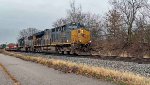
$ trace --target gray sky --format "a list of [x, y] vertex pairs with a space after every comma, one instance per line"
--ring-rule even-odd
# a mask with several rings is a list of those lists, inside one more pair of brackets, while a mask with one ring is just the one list
[[[22, 29], [30, 27], [34, 27], [40, 29], [40, 30], [49, 29], [52, 27], [53, 22], [54, 22], [58, 19], [66, 16], [66, 12], [70, 5], [71, 0], [0, 0], [0, 44], [8, 42], [8, 43], [12, 42], [16, 42], [18, 33]], [[89, 12], [101, 15], [105, 13], [109, 8], [108, 0], [76, 0], [76, 4], [81, 4], [84, 12]]]

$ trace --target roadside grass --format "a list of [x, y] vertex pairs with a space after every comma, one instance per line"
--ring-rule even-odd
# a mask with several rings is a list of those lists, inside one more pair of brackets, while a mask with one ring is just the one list
[[66, 73], [73, 73], [89, 77], [92, 77], [98, 79], [103, 79], [107, 81], [111, 81], [117, 83], [119, 85], [150, 85], [150, 78], [149, 78], [139, 75], [129, 72], [123, 72], [115, 70], [108, 69], [101, 67], [96, 67], [90, 66], [83, 64], [78, 64], [68, 61], [53, 59], [51, 59], [40, 57], [25, 56], [20, 54], [13, 53], [7, 52], [6, 51], [2, 53], [10, 56], [13, 56], [17, 58], [23, 59], [23, 60], [35, 62], [40, 64], [45, 65], [51, 68], [53, 68], [57, 70], [59, 70]]

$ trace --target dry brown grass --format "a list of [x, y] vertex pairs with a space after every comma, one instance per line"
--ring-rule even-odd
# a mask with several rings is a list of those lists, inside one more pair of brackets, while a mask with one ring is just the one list
[[14, 56], [21, 59], [28, 61], [36, 62], [37, 63], [42, 64], [55, 69], [58, 70], [62, 71], [66, 73], [73, 73], [82, 75], [95, 78], [100, 79], [104, 79], [109, 81], [113, 81], [117, 83], [117, 84], [124, 85], [150, 85], [150, 78], [148, 78], [138, 75], [135, 74], [130, 72], [122, 72], [114, 70], [108, 69], [101, 67], [94, 67], [86, 65], [73, 63], [74, 62], [65, 61], [61, 60], [51, 59], [39, 57], [26, 56], [19, 54], [17, 54], [6, 52], [3, 53], [11, 56]]

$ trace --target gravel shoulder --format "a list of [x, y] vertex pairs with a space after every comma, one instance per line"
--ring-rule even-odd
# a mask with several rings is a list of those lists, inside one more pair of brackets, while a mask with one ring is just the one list
[[[47, 66], [42, 66], [42, 65], [30, 62], [24, 61], [20, 59], [4, 55], [0, 54], [0, 61], [10, 72], [10, 73], [14, 75], [21, 84], [22, 85], [116, 85], [114, 84], [113, 83], [100, 80], [92, 79], [93, 78], [88, 78], [83, 76], [72, 74], [65, 74], [59, 71], [57, 71], [51, 68], [45, 67]], [[8, 84], [3, 84], [6, 85]], [[2, 81], [4, 81], [3, 79]]]
[[140, 64], [133, 62], [116, 61], [105, 60], [95, 59], [89, 58], [85, 58], [81, 57], [81, 58], [73, 56], [69, 55], [71, 56], [67, 56], [63, 55], [65, 56], [55, 55], [47, 55], [36, 53], [22, 53], [20, 54], [26, 55], [38, 57], [45, 57], [55, 59], [59, 59], [63, 60], [70, 61], [77, 63], [86, 64], [91, 66], [102, 67], [111, 69], [116, 70], [122, 71], [133, 72], [133, 73], [141, 75], [146, 77], [150, 77], [150, 64]]
[[7, 76], [9, 75], [6, 75], [6, 74], [0, 66], [0, 85], [13, 85], [13, 81]]

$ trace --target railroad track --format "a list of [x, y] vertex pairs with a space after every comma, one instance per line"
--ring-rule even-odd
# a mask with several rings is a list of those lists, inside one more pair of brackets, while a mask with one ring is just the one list
[[126, 57], [112, 56], [100, 56], [96, 55], [98, 56], [92, 56], [97, 59], [110, 60], [120, 61], [129, 62], [134, 62], [140, 64], [150, 64], [150, 58], [142, 58], [130, 57]]
[[[131, 62], [134, 62], [140, 64], [150, 64], [150, 58], [146, 58], [132, 57], [126, 57], [112, 56], [107, 56], [93, 55], [74, 55], [64, 54], [52, 53], [38, 52], [29, 52], [30, 53], [37, 53], [45, 55], [51, 55], [60, 56], [64, 56], [65, 55], [67, 57], [76, 57], [77, 59], [77, 57], [81, 58], [85, 58], [98, 59], [104, 60], [117, 61]], [[27, 52], [23, 52], [23, 53], [27, 53]]]

